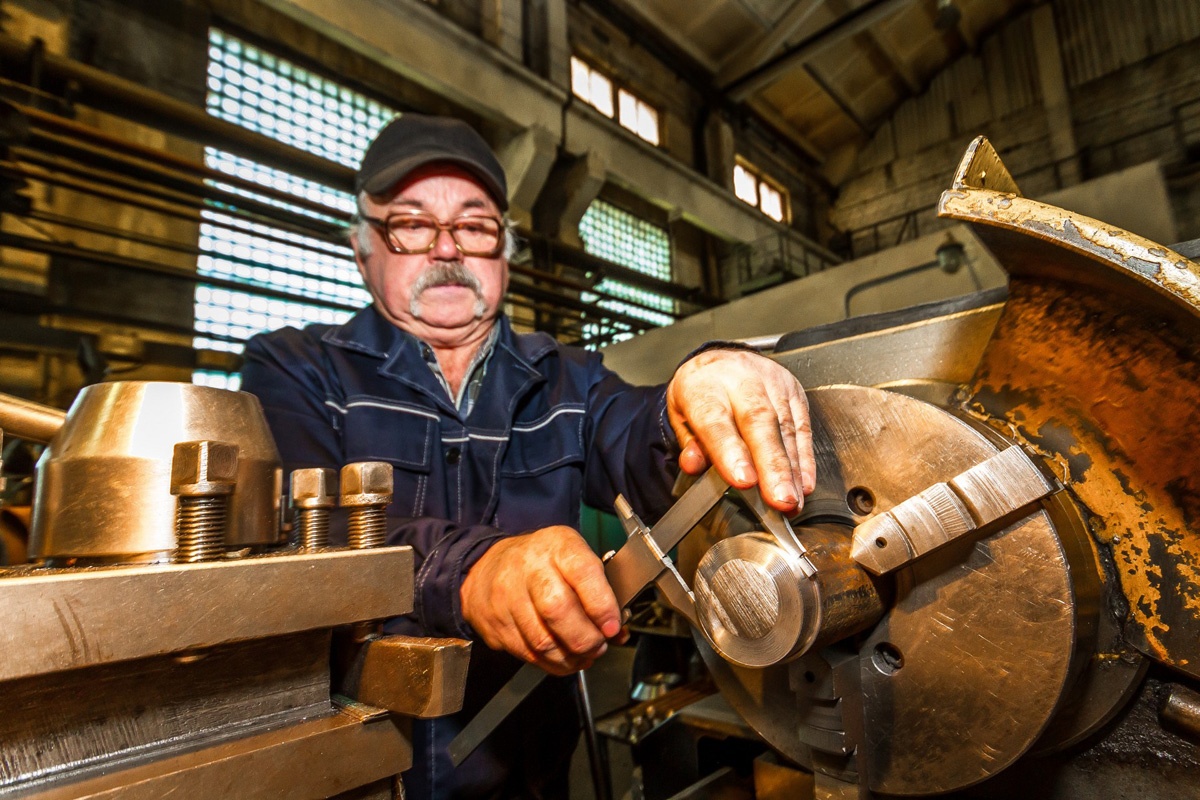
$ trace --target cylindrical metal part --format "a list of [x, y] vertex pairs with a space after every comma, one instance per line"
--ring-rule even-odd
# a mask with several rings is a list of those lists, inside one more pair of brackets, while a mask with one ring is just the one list
[[312, 550], [329, 546], [329, 511], [337, 505], [336, 487], [337, 483], [337, 474], [334, 470], [325, 468], [311, 468], [292, 471], [291, 480], [291, 502], [296, 511], [297, 540], [301, 549]]
[[1160, 720], [1163, 726], [1179, 733], [1195, 741], [1200, 741], [1200, 693], [1178, 684], [1167, 686], [1159, 712]]
[[238, 445], [211, 441], [179, 442], [175, 447], [171, 473], [171, 492], [178, 496], [176, 519], [176, 547], [173, 560], [182, 563], [195, 563], [223, 557], [228, 517], [228, 501], [236, 485], [238, 469]]
[[[177, 499], [171, 492], [174, 444], [192, 441], [236, 442], [238, 446], [237, 491], [229, 499], [226, 545], [232, 548], [275, 545], [280, 537], [279, 515], [282, 478], [277, 450], [258, 401], [253, 395], [184, 383], [128, 381], [95, 384], [82, 390], [68, 413], [66, 423], [38, 463], [30, 553], [33, 558], [138, 561], [167, 559], [176, 546]], [[122, 491], [113, 491], [118, 477]]]
[[0, 427], [11, 436], [41, 443], [49, 443], [63, 426], [66, 416], [66, 412], [56, 408], [6, 394], [0, 393]]
[[719, 541], [700, 560], [695, 579], [696, 608], [701, 630], [715, 650], [726, 660], [745, 667], [760, 668], [776, 664], [868, 628], [881, 618], [886, 608], [869, 574], [855, 563], [850, 554], [852, 530], [845, 525], [817, 524], [798, 531], [817, 574], [807, 578], [797, 558], [770, 535], [762, 532], [747, 533]]
[[348, 543], [351, 548], [362, 549], [383, 546], [386, 540], [387, 524], [385, 508], [391, 503], [393, 487], [393, 468], [388, 462], [360, 462], [345, 465], [341, 471], [341, 506], [350, 509], [348, 528]]
[[177, 546], [173, 559], [176, 563], [196, 563], [221, 558], [224, 553], [224, 536], [227, 522], [228, 496], [207, 497], [180, 497], [179, 502], [176, 531], [177, 535]]

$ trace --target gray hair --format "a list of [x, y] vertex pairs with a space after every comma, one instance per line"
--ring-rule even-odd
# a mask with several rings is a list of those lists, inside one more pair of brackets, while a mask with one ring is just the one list
[[[366, 206], [368, 194], [364, 191], [359, 193], [356, 199], [356, 212], [352, 218], [347, 235], [357, 246], [358, 252], [364, 257], [373, 254], [373, 242], [368, 233], [369, 225], [363, 218], [369, 215]], [[505, 215], [502, 220], [504, 231], [505, 241], [502, 256], [506, 262], [511, 261], [518, 251], [522, 243], [515, 231], [515, 224]]]

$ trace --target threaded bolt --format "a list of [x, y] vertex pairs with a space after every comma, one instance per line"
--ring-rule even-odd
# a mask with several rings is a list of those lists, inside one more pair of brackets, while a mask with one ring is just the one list
[[329, 546], [329, 510], [336, 506], [338, 499], [336, 495], [337, 473], [332, 469], [320, 468], [294, 470], [291, 475], [291, 504], [296, 510], [296, 524], [299, 546], [305, 550], [313, 550]]
[[172, 463], [171, 492], [178, 497], [176, 519], [176, 550], [172, 559], [179, 563], [196, 563], [223, 557], [227, 526], [229, 497], [235, 489], [238, 467], [238, 445], [214, 441], [194, 441], [175, 444]]
[[393, 488], [393, 467], [385, 462], [359, 462], [344, 466], [341, 471], [341, 506], [350, 509], [348, 525], [348, 546], [354, 549], [364, 549], [383, 546], [386, 539], [386, 507], [391, 503]]

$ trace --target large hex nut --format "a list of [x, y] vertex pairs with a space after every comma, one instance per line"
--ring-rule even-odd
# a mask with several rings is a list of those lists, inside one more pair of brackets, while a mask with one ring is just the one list
[[308, 468], [295, 470], [291, 474], [291, 499], [293, 507], [300, 509], [327, 509], [337, 505], [337, 473], [331, 468]]
[[349, 464], [343, 467], [340, 474], [341, 486], [341, 505], [345, 507], [386, 506], [391, 502], [393, 490], [393, 466], [386, 462], [369, 461]]
[[186, 496], [217, 496], [230, 494], [234, 491], [238, 470], [238, 445], [229, 443], [205, 440], [177, 443], [174, 448], [171, 477], [171, 491], [173, 495]]

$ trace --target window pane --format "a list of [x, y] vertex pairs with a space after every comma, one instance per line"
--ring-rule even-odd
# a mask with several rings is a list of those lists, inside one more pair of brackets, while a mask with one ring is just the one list
[[[671, 279], [670, 242], [667, 231], [613, 205], [597, 199], [589, 207], [579, 225], [579, 232], [587, 252], [663, 280]], [[614, 296], [637, 301], [648, 308], [586, 294], [580, 299], [596, 303], [601, 307], [662, 326], [671, 324], [675, 319], [668, 313], [675, 310], [674, 301], [670, 298], [605, 278], [597, 285], [598, 289]], [[584, 326], [584, 338], [603, 340], [587, 344], [593, 348], [599, 344], [618, 341], [631, 337], [633, 333], [619, 323], [595, 323]], [[660, 309], [662, 314], [650, 309]]]
[[612, 118], [614, 114], [612, 90], [612, 84], [608, 78], [593, 70], [590, 76], [590, 104], [607, 117]]
[[652, 144], [659, 145], [659, 137], [658, 116], [657, 111], [642, 101], [638, 101], [638, 124], [637, 131], [639, 136]]
[[590, 102], [590, 75], [591, 71], [587, 65], [576, 57], [571, 56], [572, 88], [574, 94], [584, 100]]
[[[394, 110], [213, 28], [210, 32], [208, 113], [353, 168], [374, 133], [396, 115]], [[201, 212], [199, 273], [354, 307], [367, 305], [370, 299], [359, 278], [349, 248], [245, 219], [214, 206]], [[195, 307], [196, 347], [241, 352], [245, 340], [256, 333], [288, 325], [301, 326], [310, 322], [339, 323], [349, 318], [353, 311], [202, 285], [197, 285]], [[256, 163], [210, 147], [204, 155], [207, 167], [320, 204], [330, 209], [328, 214], [216, 181], [216, 185], [226, 191], [326, 221], [340, 222], [353, 211], [354, 201], [349, 194]], [[215, 373], [196, 373], [193, 380], [209, 385], [237, 386], [236, 377]]]
[[784, 214], [781, 193], [764, 182], [759, 185], [760, 197], [760, 202], [759, 206], [763, 213], [769, 217], [779, 222], [784, 222]]
[[622, 126], [636, 133], [638, 132], [638, 101], [636, 97], [624, 89], [618, 90], [619, 110], [619, 121]]
[[736, 196], [740, 199], [752, 205], [757, 206], [759, 201], [758, 196], [758, 182], [754, 175], [747, 170], [740, 164], [734, 164], [734, 188]]

